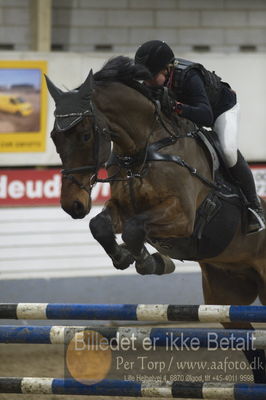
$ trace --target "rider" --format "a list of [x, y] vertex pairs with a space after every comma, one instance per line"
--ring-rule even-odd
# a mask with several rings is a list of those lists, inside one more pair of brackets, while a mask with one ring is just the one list
[[138, 49], [135, 55], [135, 63], [145, 65], [152, 74], [152, 79], [144, 82], [146, 85], [154, 87], [163, 86], [168, 87], [174, 95], [175, 100], [170, 103], [171, 107], [171, 111], [194, 122], [200, 126], [212, 127], [217, 134], [224, 153], [225, 159], [232, 175], [239, 185], [245, 195], [248, 202], [248, 233], [252, 233], [265, 229], [265, 219], [263, 210], [259, 199], [256, 193], [255, 184], [251, 170], [237, 147], [237, 141], [239, 121], [239, 105], [237, 101], [236, 94], [227, 83], [223, 82], [215, 73], [207, 71], [201, 64], [197, 64], [187, 60], [175, 58], [173, 51], [165, 42], [158, 40], [151, 40], [141, 45]]

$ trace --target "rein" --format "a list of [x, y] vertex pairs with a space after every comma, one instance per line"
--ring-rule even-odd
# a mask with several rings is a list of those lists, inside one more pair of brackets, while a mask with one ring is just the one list
[[157, 151], [162, 148], [168, 146], [175, 143], [177, 139], [186, 137], [196, 139], [196, 135], [197, 129], [193, 132], [188, 132], [187, 134], [180, 136], [174, 136], [170, 138], [164, 138], [154, 143], [149, 146], [148, 151], [147, 161], [164, 161], [173, 162], [177, 164], [182, 167], [186, 168], [192, 176], [194, 176], [206, 185], [214, 189], [218, 190], [222, 188], [221, 185], [209, 180], [199, 173], [196, 168], [193, 167], [180, 157], [178, 155], [162, 154]]

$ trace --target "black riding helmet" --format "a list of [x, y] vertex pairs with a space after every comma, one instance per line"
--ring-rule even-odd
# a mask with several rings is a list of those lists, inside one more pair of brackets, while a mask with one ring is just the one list
[[163, 41], [157, 40], [152, 40], [146, 42], [139, 47], [135, 55], [135, 64], [142, 64], [146, 66], [152, 74], [154, 76], [160, 71], [168, 64], [172, 62], [175, 57], [173, 52], [171, 48]]

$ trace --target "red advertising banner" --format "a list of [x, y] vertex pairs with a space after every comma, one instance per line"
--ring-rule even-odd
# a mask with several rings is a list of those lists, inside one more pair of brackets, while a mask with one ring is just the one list
[[[61, 179], [62, 177], [60, 169], [48, 169], [44, 170], [30, 169], [9, 169], [5, 170], [0, 170], [0, 206], [36, 206], [59, 205], [61, 186]], [[97, 183], [93, 189], [92, 198], [94, 204], [102, 203], [108, 199], [110, 195], [109, 183]], [[106, 177], [106, 173], [104, 169], [99, 172], [99, 177], [102, 178]]]
[[[61, 174], [60, 169], [46, 169], [42, 170], [32, 169], [4, 169], [0, 171], [0, 206], [38, 206], [59, 205], [61, 186]], [[259, 195], [266, 198], [266, 164], [257, 165], [251, 166]], [[108, 183], [97, 183], [93, 189], [92, 194], [92, 199], [94, 204], [100, 204], [105, 202], [110, 196], [110, 187]], [[104, 169], [99, 172], [99, 178], [106, 178], [106, 172]]]

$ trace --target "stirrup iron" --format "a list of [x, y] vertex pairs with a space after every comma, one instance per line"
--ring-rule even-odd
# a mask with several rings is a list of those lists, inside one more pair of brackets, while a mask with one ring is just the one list
[[259, 225], [258, 229], [257, 229], [253, 231], [249, 231], [247, 232], [248, 236], [250, 234], [257, 233], [265, 229], [265, 223], [257, 212], [252, 208], [248, 207], [248, 212], [250, 212], [254, 215], [257, 220], [259, 224]]

